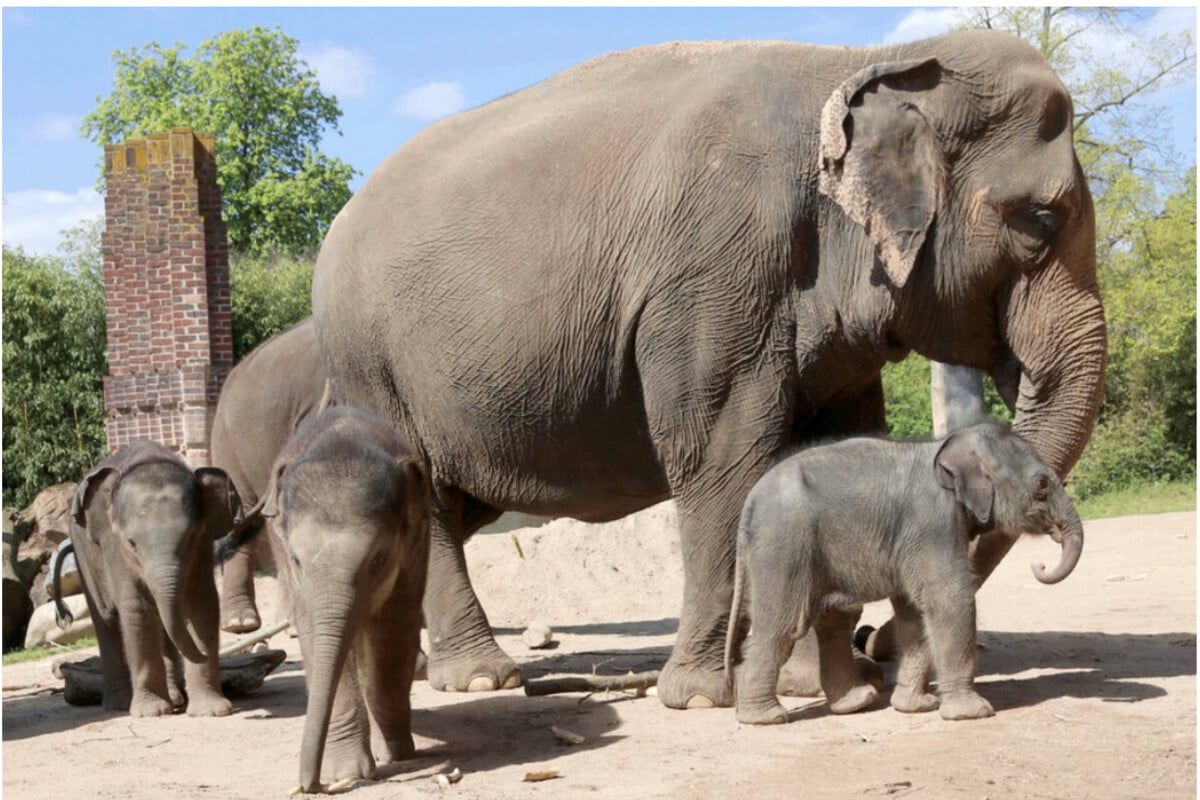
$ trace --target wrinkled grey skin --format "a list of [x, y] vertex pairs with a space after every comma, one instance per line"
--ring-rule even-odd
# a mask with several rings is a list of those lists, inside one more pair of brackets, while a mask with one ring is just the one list
[[[189, 716], [229, 715], [232, 704], [221, 694], [218, 667], [218, 601], [213, 578], [213, 541], [228, 531], [241, 516], [241, 500], [227, 475], [220, 469], [202, 466], [193, 471], [182, 458], [158, 443], [137, 440], [100, 462], [79, 484], [72, 501], [70, 533], [100, 649], [103, 674], [103, 707], [110, 710], [128, 710], [134, 717], [166, 715], [185, 703], [179, 680], [181, 654]], [[71, 616], [58, 600], [60, 624]]]
[[[673, 496], [679, 509], [685, 585], [678, 639], [658, 686], [667, 707], [732, 703], [723, 668], [738, 517], [748, 489], [789, 446], [883, 428], [880, 368], [910, 352], [995, 373], [1015, 406], [1015, 425], [1061, 477], [1074, 465], [1094, 426], [1103, 386], [1107, 331], [1095, 276], [1093, 205], [1072, 144], [1070, 97], [1049, 66], [1024, 42], [996, 31], [971, 31], [887, 48], [834, 48], [784, 42], [676, 43], [608, 55], [426, 128], [382, 164], [331, 225], [314, 271], [313, 310], [335, 401], [371, 408], [406, 433], [431, 466], [434, 492], [426, 618], [432, 642], [428, 679], [438, 689], [494, 688], [519, 683], [519, 670], [497, 645], [467, 576], [462, 549], [466, 537], [504, 510], [608, 521]], [[1012, 544], [998, 535], [974, 546], [973, 569], [982, 581]]]
[[[860, 680], [852, 662], [848, 616], [855, 619], [863, 603], [890, 598], [903, 643], [892, 707], [909, 713], [939, 708], [939, 699], [929, 691], [930, 658], [937, 673], [941, 715], [947, 719], [971, 719], [993, 715], [992, 706], [975, 691], [976, 637], [974, 588], [968, 552], [970, 540], [982, 534], [1047, 534], [1063, 545], [1060, 564], [1051, 571], [1035, 564], [1034, 575], [1044, 583], [1057, 583], [1073, 571], [1082, 550], [1083, 526], [1058, 477], [1023, 439], [998, 424], [986, 423], [963, 429], [942, 440], [913, 444], [860, 437], [799, 452], [769, 470], [750, 492], [742, 514], [737, 543], [737, 574], [725, 655], [727, 675], [736, 676], [737, 718], [745, 724], [785, 723], [787, 713], [776, 697], [777, 678], [795, 640], [813, 627], [819, 643], [821, 681], [833, 713], [849, 713], [866, 707], [876, 699], [876, 688]], [[744, 630], [743, 601], [748, 601], [751, 633], [742, 664], [733, 672], [732, 659]]]
[[377, 416], [354, 408], [334, 407], [303, 424], [278, 455], [262, 509], [283, 546], [278, 570], [288, 587], [294, 622], [299, 633], [309, 693], [300, 766], [300, 789], [306, 792], [322, 791], [321, 774], [336, 783], [375, 776], [375, 762], [371, 752], [368, 711], [381, 731], [388, 761], [412, 756], [410, 692], [419, 640], [428, 551], [429, 482], [423, 462], [408, 442]]
[[[210, 446], [212, 463], [228, 473], [241, 496], [250, 525], [262, 525], [251, 513], [266, 489], [277, 454], [302, 421], [313, 415], [320, 405], [325, 387], [325, 376], [311, 316], [260, 344], [236, 365], [224, 383], [214, 416]], [[222, 566], [221, 628], [238, 634], [258, 629], [262, 623], [255, 604], [254, 581], [255, 556], [253, 543], [240, 546]]]

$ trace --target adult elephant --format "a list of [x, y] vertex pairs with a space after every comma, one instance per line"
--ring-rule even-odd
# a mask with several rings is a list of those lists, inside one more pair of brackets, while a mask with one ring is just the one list
[[[212, 464], [225, 470], [237, 488], [247, 514], [256, 506], [269, 484], [276, 455], [301, 422], [314, 415], [322, 400], [326, 379], [311, 316], [263, 342], [237, 364], [226, 379], [214, 415], [211, 439]], [[228, 632], [249, 632], [260, 627], [253, 582], [256, 544], [252, 541], [238, 548], [222, 566], [221, 607], [221, 627]], [[264, 524], [260, 515], [249, 515], [248, 523], [260, 527]]]
[[[1062, 83], [1032, 48], [1005, 33], [973, 30], [891, 48], [829, 48], [782, 42], [674, 43], [605, 56], [427, 128], [382, 164], [330, 227], [315, 269], [312, 305], [335, 399], [381, 412], [408, 435], [430, 464], [434, 493], [425, 613], [432, 643], [429, 678], [437, 688], [466, 689], [515, 685], [520, 673], [496, 644], [466, 574], [463, 539], [503, 509], [608, 521], [672, 496], [677, 500], [686, 580], [678, 640], [660, 679], [659, 696], [668, 707], [732, 702], [722, 669], [722, 644], [731, 600], [736, 522], [748, 490], [785, 448], [798, 442], [883, 427], [880, 368], [914, 350], [932, 359], [993, 371], [1007, 386], [1019, 372], [1015, 426], [1061, 476], [1073, 466], [1092, 430], [1102, 393], [1107, 333], [1095, 275], [1093, 205], [1072, 145], [1072, 103]], [[985, 577], [1012, 543], [1004, 537], [975, 551], [973, 569]]]

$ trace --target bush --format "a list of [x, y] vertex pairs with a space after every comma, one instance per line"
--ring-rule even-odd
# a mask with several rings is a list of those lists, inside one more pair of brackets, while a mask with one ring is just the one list
[[232, 331], [235, 363], [261, 343], [311, 314], [311, 288], [314, 257], [306, 255], [292, 255], [274, 253], [262, 256], [232, 254], [230, 266]]
[[75, 481], [107, 452], [102, 376], [107, 372], [103, 280], [98, 259], [71, 264], [68, 255], [53, 257], [27, 255], [22, 248], [3, 247], [3, 505], [24, 508], [42, 488], [60, 482]]
[[1119, 414], [1108, 415], [1100, 420], [1087, 447], [1071, 474], [1070, 492], [1073, 498], [1080, 500], [1146, 482], [1158, 483], [1194, 476], [1194, 462], [1169, 441], [1170, 424], [1163, 411], [1148, 405], [1130, 408]]

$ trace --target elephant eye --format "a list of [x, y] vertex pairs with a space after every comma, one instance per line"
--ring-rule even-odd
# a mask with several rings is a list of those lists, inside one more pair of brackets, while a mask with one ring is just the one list
[[1060, 224], [1060, 214], [1052, 207], [1039, 203], [1028, 203], [1013, 210], [1009, 215], [1009, 222], [1016, 231], [1042, 245], [1048, 242], [1058, 231]]
[[1048, 497], [1050, 485], [1050, 478], [1043, 474], [1036, 477], [1033, 487], [1034, 496], [1039, 500], [1043, 500]]
[[381, 551], [376, 553], [371, 562], [371, 569], [377, 570], [382, 567], [385, 561], [385, 553]]
[[137, 544], [133, 538], [127, 538], [127, 543], [130, 549], [136, 551], [137, 549]]

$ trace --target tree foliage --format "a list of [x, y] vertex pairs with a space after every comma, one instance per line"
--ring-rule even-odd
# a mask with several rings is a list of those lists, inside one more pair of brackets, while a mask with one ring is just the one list
[[234, 342], [234, 359], [238, 361], [262, 342], [311, 314], [311, 287], [314, 259], [309, 256], [294, 256], [275, 253], [261, 256], [235, 255], [231, 258], [230, 273], [231, 283], [232, 323]]
[[[1152, 93], [1195, 74], [1195, 45], [1191, 29], [1179, 29], [1152, 36], [1143, 32], [1148, 9], [1044, 7], [968, 8], [964, 26], [1008, 30], [1034, 45], [1063, 79], [1074, 99], [1074, 143], [1096, 204], [1098, 276], [1108, 319], [1110, 353], [1104, 406], [1093, 438], [1073, 473], [1073, 493], [1080, 498], [1139, 481], [1181, 476], [1194, 472], [1196, 452], [1195, 378], [1196, 204], [1194, 154], [1184, 161], [1167, 140], [1169, 112], [1148, 101]], [[890, 424], [894, 431], [926, 430], [928, 371], [917, 356], [887, 368], [884, 374]]]
[[324, 129], [336, 130], [341, 111], [335, 98], [322, 93], [315, 74], [297, 55], [297, 41], [278, 30], [256, 28], [225, 32], [201, 43], [191, 58], [185, 57], [182, 42], [166, 49], [154, 43], [113, 54], [116, 71], [113, 90], [83, 119], [81, 134], [103, 146], [181, 125], [214, 134], [224, 216], [231, 249], [259, 254], [277, 250], [300, 252], [317, 248], [334, 216], [350, 197], [349, 181], [355, 173], [351, 166], [317, 149]]
[[102, 378], [106, 372], [104, 292], [99, 244], [100, 224], [92, 221], [68, 232], [55, 257], [29, 255], [21, 248], [3, 247], [3, 504], [24, 508], [47, 485], [76, 480], [107, 452]]

